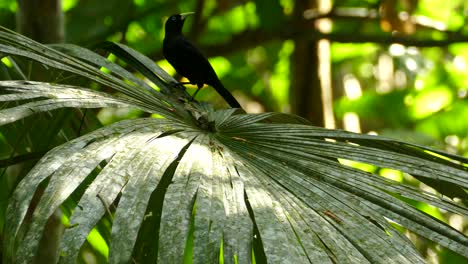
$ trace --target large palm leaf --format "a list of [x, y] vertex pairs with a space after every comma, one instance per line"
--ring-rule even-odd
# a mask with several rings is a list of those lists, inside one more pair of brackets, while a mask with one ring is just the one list
[[[45, 155], [18, 185], [11, 197], [7, 211], [4, 239], [4, 262], [30, 263], [37, 255], [47, 222], [53, 213], [65, 204], [72, 205], [68, 228], [64, 232], [59, 249], [61, 264], [74, 262], [91, 231], [106, 218], [111, 219], [109, 263], [146, 262], [175, 263], [192, 260], [196, 263], [216, 262], [222, 257], [226, 263], [247, 263], [252, 261], [252, 253], [257, 262], [286, 263], [416, 263], [425, 261], [405, 236], [395, 229], [395, 225], [402, 226], [467, 258], [468, 238], [453, 228], [403, 201], [419, 201], [462, 216], [467, 215], [465, 190], [468, 186], [467, 159], [421, 146], [383, 138], [314, 127], [298, 117], [277, 113], [249, 114], [233, 109], [215, 111], [208, 105], [187, 101], [188, 95], [173, 83], [173, 79], [147, 58], [123, 45], [108, 43], [100, 47], [119, 56], [145, 76], [147, 81], [138, 79], [121, 67], [90, 51], [73, 45], [44, 46], [3, 28], [0, 32], [0, 52], [15, 57], [25, 57], [51, 67], [81, 76], [119, 93], [111, 94], [72, 85], [27, 81], [0, 81], [0, 101], [20, 103], [0, 111], [0, 124], [6, 124], [37, 113], [65, 107], [88, 108], [113, 107], [133, 107], [165, 118], [142, 118], [122, 121], [99, 129], [54, 148]], [[350, 160], [405, 172], [429, 183], [442, 193], [456, 199], [450, 199], [344, 165], [338, 160]], [[46, 186], [37, 205], [32, 207], [31, 202], [40, 186]], [[156, 85], [157, 89], [150, 87], [149, 81]]]

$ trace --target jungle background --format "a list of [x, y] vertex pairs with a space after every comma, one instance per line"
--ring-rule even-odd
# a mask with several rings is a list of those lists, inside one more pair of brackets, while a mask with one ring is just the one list
[[[438, 1], [432, 0], [370, 0], [366, 1], [290, 0], [219, 0], [168, 1], [148, 0], [41, 0], [0, 0], [0, 25], [20, 32], [43, 43], [65, 42], [90, 47], [104, 39], [123, 43], [147, 55], [171, 74], [175, 72], [162, 56], [162, 41], [164, 37], [164, 23], [168, 16], [175, 13], [194, 11], [195, 15], [187, 18], [184, 33], [204, 51], [224, 84], [250, 113], [270, 111], [293, 113], [308, 118], [314, 125], [363, 133], [378, 134], [441, 149], [459, 155], [468, 156], [468, 32], [468, 2], [461, 0]], [[82, 128], [74, 121], [82, 112], [62, 116], [59, 126], [80, 133], [124, 119], [142, 116], [140, 112], [132, 110], [101, 109], [87, 113], [88, 123]], [[461, 260], [459, 256], [428, 241], [407, 233], [427, 260], [432, 263], [455, 263]], [[1, 163], [0, 192], [0, 238], [3, 231], [4, 215], [9, 196], [27, 167], [5, 176], [7, 164]], [[42, 138], [31, 154], [22, 158], [33, 161], [38, 155], [69, 139], [58, 129]], [[466, 234], [466, 220], [423, 204], [414, 205]], [[102, 237], [108, 235], [102, 230], [93, 234], [88, 240], [96, 250], [90, 250], [89, 259], [105, 259], [106, 247]], [[418, 184], [400, 172], [359, 164], [353, 165], [408, 184]], [[224, 102], [211, 88], [205, 88], [199, 94], [197, 100], [214, 102], [221, 106]], [[4, 138], [13, 136], [1, 134], [0, 157], [6, 159], [15, 147], [4, 143]]]

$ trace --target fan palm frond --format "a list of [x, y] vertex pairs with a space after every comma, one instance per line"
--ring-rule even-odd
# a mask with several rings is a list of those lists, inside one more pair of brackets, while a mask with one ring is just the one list
[[[186, 93], [172, 84], [173, 79], [144, 56], [122, 45], [107, 43], [101, 47], [117, 54], [159, 88], [154, 88], [117, 65], [88, 50], [71, 45], [45, 46], [3, 29], [0, 33], [0, 52], [13, 56], [24, 56], [49, 66], [76, 74], [115, 90], [119, 94], [110, 94], [76, 86], [28, 81], [0, 81], [0, 101], [20, 103], [0, 111], [0, 123], [5, 124], [35, 113], [59, 108], [134, 107], [146, 112], [159, 114], [165, 118], [141, 118], [114, 123], [72, 140], [49, 151], [17, 186], [8, 205], [4, 239], [4, 262], [9, 263], [31, 263], [37, 255], [46, 225], [51, 215], [73, 196], [77, 199], [59, 247], [61, 263], [74, 263], [91, 230], [106, 216], [112, 219], [108, 259], [110, 263], [146, 262], [177, 263], [189, 258], [195, 263], [217, 262], [222, 257], [225, 263], [250, 263], [252, 259], [274, 263], [421, 263], [425, 261], [411, 243], [394, 225], [402, 226], [468, 258], [468, 239], [464, 234], [413, 206], [406, 201], [419, 201], [458, 215], [467, 216], [466, 191], [468, 183], [468, 159], [421, 146], [384, 138], [310, 126], [307, 121], [295, 116], [276, 113], [246, 114], [234, 109], [214, 110], [208, 105], [189, 101]], [[442, 184], [452, 192], [451, 199], [344, 165], [342, 160], [350, 160], [408, 173], [420, 179]], [[40, 198], [36, 206], [31, 203], [36, 195]], [[45, 186], [43, 193], [37, 193], [40, 186]], [[111, 73], [100, 71], [103, 66]]]

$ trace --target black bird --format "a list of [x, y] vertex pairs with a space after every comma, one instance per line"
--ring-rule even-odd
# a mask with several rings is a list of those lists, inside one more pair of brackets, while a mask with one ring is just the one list
[[227, 89], [223, 86], [209, 62], [199, 49], [182, 34], [182, 29], [185, 19], [189, 15], [194, 14], [193, 12], [171, 15], [165, 24], [165, 37], [163, 43], [163, 54], [166, 59], [175, 69], [179, 74], [187, 78], [191, 84], [196, 84], [198, 88], [192, 97], [193, 98], [204, 84], [207, 84], [213, 87], [226, 101], [232, 108], [242, 108], [238, 102]]

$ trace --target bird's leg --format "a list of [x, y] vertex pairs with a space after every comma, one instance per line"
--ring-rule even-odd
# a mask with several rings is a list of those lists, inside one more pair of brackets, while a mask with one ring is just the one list
[[173, 84], [176, 86], [182, 85], [185, 89], [185, 86], [183, 85], [188, 84], [197, 85], [198, 88], [197, 89], [195, 93], [191, 96], [190, 101], [194, 101], [195, 97], [199, 91], [203, 86], [203, 84], [199, 84], [192, 82], [178, 82]]
[[185, 86], [183, 84], [185, 83], [175, 82], [171, 82], [170, 84], [169, 82], [169, 86], [172, 88], [181, 88], [185, 89]]
[[193, 101], [194, 100], [196, 95], [201, 88], [202, 86], [203, 88], [203, 84], [199, 84], [192, 82], [178, 82], [178, 85], [184, 85], [186, 84], [197, 85], [198, 88], [197, 89], [195, 93], [191, 96], [190, 101]]
[[197, 88], [196, 92], [192, 95], [191, 100], [192, 102], [195, 98], [195, 97], [199, 91], [203, 86], [203, 84], [197, 84]]

